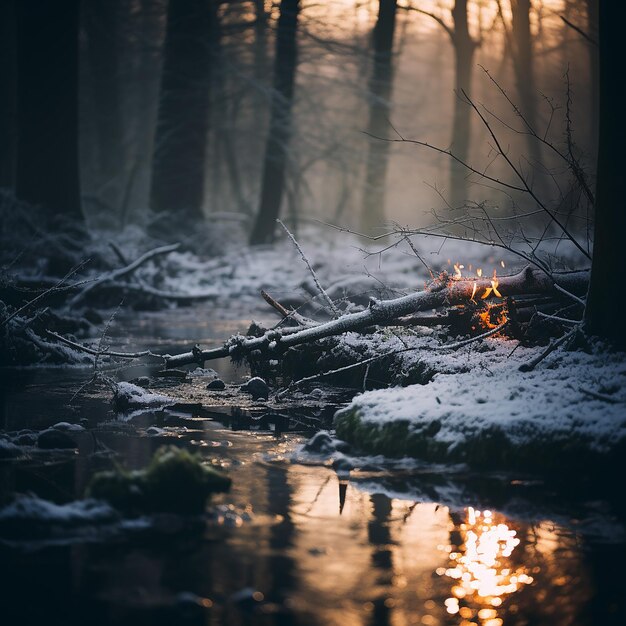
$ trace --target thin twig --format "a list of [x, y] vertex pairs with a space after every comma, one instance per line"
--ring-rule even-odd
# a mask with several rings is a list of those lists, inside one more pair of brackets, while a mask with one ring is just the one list
[[320, 294], [327, 303], [335, 318], [339, 318], [341, 314], [327, 293], [322, 286], [313, 268], [298, 242], [283, 222], [278, 218], [277, 221], [284, 230], [300, 254], [303, 260], [307, 266], [312, 276], [316, 286]]
[[117, 358], [134, 359], [142, 358], [147, 356], [161, 359], [165, 358], [162, 355], [156, 354], [149, 350], [138, 352], [117, 352], [106, 349], [103, 350], [91, 348], [82, 344], [70, 340], [50, 330], [46, 330], [45, 333], [70, 347], [96, 357], [103, 356], [109, 356]]
[[436, 347], [437, 350], [449, 349], [453, 350], [470, 344], [480, 340], [494, 335], [504, 329], [509, 322], [508, 318], [506, 321], [494, 328], [489, 330], [486, 332], [471, 338], [451, 344], [446, 344]]
[[523, 372], [531, 372], [535, 367], [555, 350], [575, 335], [580, 330], [580, 325], [578, 325], [555, 341], [553, 341], [536, 357], [529, 362], [520, 365], [519, 370]]
[[49, 294], [58, 291], [62, 286], [64, 282], [82, 268], [88, 261], [86, 259], [71, 270], [53, 286], [47, 289], [37, 296], [16, 310], [6, 318], [0, 321], [0, 327], [5, 326], [10, 321], [18, 315], [35, 304]]

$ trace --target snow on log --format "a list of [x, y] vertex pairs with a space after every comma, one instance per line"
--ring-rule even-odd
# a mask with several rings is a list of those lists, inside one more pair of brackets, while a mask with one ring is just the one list
[[534, 294], [566, 294], [577, 300], [586, 293], [589, 277], [589, 271], [577, 271], [550, 275], [536, 268], [528, 266], [516, 274], [497, 278], [452, 279], [446, 274], [434, 281], [427, 289], [394, 299], [386, 300], [371, 299], [367, 309], [323, 323], [301, 329], [270, 330], [260, 337], [231, 337], [222, 347], [206, 350], [196, 347], [190, 352], [165, 357], [167, 369], [197, 362], [202, 365], [205, 361], [228, 357], [240, 357], [255, 350], [264, 350], [277, 353], [291, 347], [352, 331], [362, 330], [375, 325], [386, 324], [393, 320], [418, 312], [493, 298]]

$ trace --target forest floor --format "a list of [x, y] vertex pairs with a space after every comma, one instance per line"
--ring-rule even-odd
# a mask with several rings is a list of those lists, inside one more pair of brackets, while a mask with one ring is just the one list
[[[557, 350], [530, 372], [520, 372], [520, 366], [531, 361], [543, 348], [526, 346], [499, 334], [465, 344], [444, 328], [389, 328], [363, 334], [348, 333], [296, 350], [296, 357], [281, 363], [252, 364], [252, 374], [260, 374], [269, 384], [265, 399], [256, 398], [256, 418], [295, 407], [343, 406], [333, 421], [323, 420], [317, 425], [337, 428], [337, 434], [365, 453], [415, 457], [437, 462], [463, 462], [478, 466], [550, 470], [595, 467], [600, 471], [618, 464], [626, 443], [626, 362], [623, 354], [613, 353], [599, 342], [580, 345], [574, 350]], [[120, 363], [109, 351], [137, 350], [138, 339], [124, 329], [124, 320], [149, 318], [151, 310], [169, 309], [174, 314], [243, 319], [261, 317], [265, 325], [273, 312], [258, 295], [262, 289], [285, 306], [313, 319], [326, 319], [328, 314], [316, 280], [343, 314], [363, 310], [370, 298], [389, 299], [422, 289], [430, 279], [428, 269], [473, 275], [480, 268], [486, 275], [516, 273], [521, 262], [509, 252], [464, 241], [430, 238], [419, 240], [419, 259], [406, 241], [365, 243], [355, 235], [337, 232], [320, 226], [309, 226], [298, 237], [313, 273], [286, 236], [273, 247], [253, 249], [227, 244], [210, 257], [184, 246], [142, 261], [131, 273], [124, 270], [160, 243], [148, 240], [135, 229], [90, 239], [85, 247], [73, 251], [66, 264], [80, 269], [61, 285], [51, 262], [30, 249], [14, 267], [5, 251], [4, 291], [15, 299], [5, 309], [12, 318], [3, 328], [3, 359], [8, 366], [78, 365], [106, 373]], [[179, 404], [252, 408], [236, 387], [224, 391], [172, 386], [171, 377], [139, 381], [140, 385]], [[21, 309], [25, 285], [51, 289], [36, 306]], [[322, 377], [292, 389], [289, 384], [299, 379], [356, 364], [340, 376]], [[96, 356], [58, 341], [49, 331], [101, 353]], [[561, 266], [576, 267], [577, 259], [562, 246], [560, 253]], [[341, 385], [334, 396], [328, 383]], [[147, 348], [158, 354], [159, 343]]]

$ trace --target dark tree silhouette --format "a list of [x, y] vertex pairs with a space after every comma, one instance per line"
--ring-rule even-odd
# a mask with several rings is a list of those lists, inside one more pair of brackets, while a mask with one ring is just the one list
[[380, 0], [377, 20], [373, 34], [373, 64], [369, 87], [369, 95], [370, 99], [368, 133], [371, 136], [367, 162], [363, 205], [361, 217], [361, 231], [368, 232], [373, 228], [381, 226], [385, 218], [385, 182], [387, 170], [389, 143], [376, 138], [386, 136], [389, 125], [390, 103], [393, 78], [393, 69], [392, 56], [397, 7], [397, 0]]
[[82, 220], [80, 201], [78, 145], [78, 46], [79, 0], [20, 0], [16, 3], [17, 17], [17, 48], [18, 70], [17, 110], [18, 132], [16, 169], [16, 193], [18, 198], [47, 207], [50, 216], [63, 216]]
[[6, 0], [0, 3], [0, 82], [2, 93], [0, 100], [0, 187], [13, 188], [14, 180], [16, 132], [16, 59], [15, 5], [13, 0]]
[[[449, 33], [454, 47], [456, 75], [455, 86], [455, 101], [451, 150], [461, 161], [467, 161], [471, 137], [471, 110], [461, 93], [465, 92], [471, 99], [472, 95], [472, 74], [474, 54], [479, 43], [472, 38], [469, 31], [467, 9], [467, 0], [456, 0], [452, 12], [454, 27]], [[462, 205], [467, 199], [467, 171], [456, 161], [451, 163], [450, 202], [454, 207]]]
[[588, 50], [591, 82], [589, 91], [589, 95], [591, 100], [591, 132], [590, 151], [592, 158], [597, 158], [597, 142], [599, 126], [599, 52], [597, 43], [598, 33], [598, 8], [599, 0], [587, 0], [586, 4], [587, 8], [587, 30], [589, 38], [586, 42]]
[[626, 165], [624, 157], [626, 142], [626, 126], [623, 119], [623, 109], [621, 72], [623, 43], [623, 27], [622, 12], [617, 3], [601, 0], [599, 7], [599, 53], [600, 59], [599, 134], [594, 245], [591, 279], [586, 309], [586, 326], [591, 333], [608, 339], [621, 349], [626, 349], [626, 327], [621, 316], [619, 298], [616, 294], [620, 289], [615, 284], [615, 274], [623, 257], [624, 239], [626, 233], [625, 180]]
[[[520, 110], [530, 127], [540, 132], [537, 126], [537, 93], [535, 85], [535, 76], [533, 64], [533, 43], [530, 22], [530, 14], [532, 6], [531, 0], [511, 0], [512, 22], [512, 41], [510, 41], [514, 70], [520, 102]], [[539, 142], [528, 133], [528, 155], [532, 164], [536, 166], [541, 164], [541, 150]]]
[[158, 118], [153, 157], [151, 196], [151, 208], [157, 212], [175, 211], [177, 217], [184, 215], [186, 219], [195, 220], [202, 218], [202, 205], [204, 193], [205, 159], [208, 127], [210, 96], [209, 84], [211, 73], [213, 47], [218, 35], [216, 0], [170, 0], [168, 6]]
[[[444, 29], [449, 36], [454, 49], [455, 65], [455, 89], [453, 127], [451, 142], [451, 151], [461, 161], [467, 161], [471, 138], [471, 108], [463, 95], [463, 91], [470, 99], [472, 95], [472, 74], [474, 54], [480, 42], [473, 39], [469, 31], [467, 8], [467, 0], [456, 0], [451, 12], [453, 24], [452, 28], [438, 15], [416, 8], [417, 12], [430, 16]], [[450, 163], [450, 181], [449, 202], [454, 207], [461, 206], [467, 199], [467, 170], [455, 160]]]
[[98, 143], [98, 156], [99, 184], [106, 184], [114, 177], [122, 174], [124, 167], [123, 142], [123, 125], [120, 98], [118, 48], [119, 43], [118, 30], [120, 15], [119, 0], [83, 0], [83, 20], [87, 37], [87, 48], [90, 70], [90, 77]]
[[260, 205], [250, 239], [251, 245], [270, 243], [274, 240], [276, 221], [279, 215], [284, 191], [289, 139], [291, 134], [292, 105], [297, 61], [297, 30], [300, 7], [300, 0], [281, 0], [276, 39], [276, 49], [274, 69], [273, 90], [270, 115], [270, 126], [265, 152]]

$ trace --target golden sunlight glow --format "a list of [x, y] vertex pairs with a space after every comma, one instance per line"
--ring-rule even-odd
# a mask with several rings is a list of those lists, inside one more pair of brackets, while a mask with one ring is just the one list
[[504, 517], [487, 510], [482, 511], [469, 507], [466, 510], [465, 521], [460, 526], [460, 532], [463, 543], [459, 546], [447, 546], [450, 562], [448, 568], [440, 568], [435, 572], [452, 580], [451, 595], [444, 602], [446, 612], [451, 615], [459, 614], [461, 618], [483, 626], [498, 626], [504, 622], [498, 615], [498, 608], [502, 605], [503, 599], [533, 582], [533, 578], [529, 576], [525, 567], [515, 566], [511, 557], [520, 542], [515, 531], [508, 526]]

